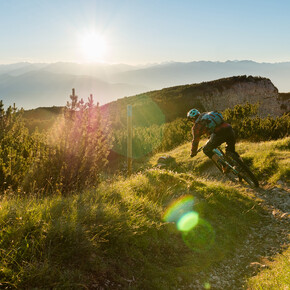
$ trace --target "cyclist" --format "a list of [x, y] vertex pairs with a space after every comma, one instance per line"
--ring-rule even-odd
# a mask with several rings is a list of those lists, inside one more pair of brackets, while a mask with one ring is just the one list
[[[211, 112], [207, 112], [201, 113], [196, 109], [191, 109], [187, 114], [187, 118], [193, 122], [192, 132], [193, 136], [191, 151], [190, 157], [194, 157], [197, 153], [197, 150], [200, 139], [202, 135], [209, 135], [210, 137], [206, 144], [203, 148], [203, 152], [211, 159], [216, 163], [220, 162], [218, 156], [212, 150], [217, 147], [223, 143], [227, 143], [226, 150], [227, 155], [230, 152], [238, 155], [235, 150], [235, 145], [236, 141], [234, 132], [231, 125], [225, 122], [221, 114], [221, 113], [215, 111]], [[227, 166], [222, 164], [223, 173], [227, 173]]]

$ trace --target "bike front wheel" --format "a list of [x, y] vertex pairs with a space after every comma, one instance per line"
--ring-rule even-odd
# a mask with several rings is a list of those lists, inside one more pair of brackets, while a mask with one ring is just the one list
[[233, 154], [229, 155], [231, 156], [227, 156], [227, 158], [231, 164], [234, 164], [235, 169], [236, 167], [237, 174], [240, 180], [244, 180], [247, 183], [253, 188], [255, 188], [259, 187], [259, 183], [257, 179], [253, 173], [249, 168], [242, 160], [240, 157]]

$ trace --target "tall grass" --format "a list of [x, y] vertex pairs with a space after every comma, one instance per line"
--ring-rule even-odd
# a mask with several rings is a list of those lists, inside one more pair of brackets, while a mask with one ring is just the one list
[[[126, 287], [132, 286], [138, 289], [173, 289], [179, 285], [189, 283], [195, 273], [208, 267], [230, 253], [247, 236], [247, 229], [259, 222], [261, 209], [257, 207], [253, 209], [253, 201], [244, 194], [220, 184], [205, 184], [189, 175], [153, 169], [135, 175], [128, 179], [121, 178], [117, 181], [110, 183], [103, 183], [98, 189], [65, 197], [60, 195], [42, 198], [32, 197], [2, 197], [0, 214], [1, 232], [0, 246], [1, 252], [0, 285], [22, 288], [45, 287], [49, 288], [58, 287], [74, 289], [89, 287]], [[210, 250], [197, 253], [183, 241], [184, 235], [178, 231], [175, 225], [163, 221], [162, 217], [169, 204], [181, 197], [190, 194], [195, 198], [195, 209], [199, 214], [200, 218], [206, 220], [215, 237], [215, 241]], [[182, 272], [177, 269], [187, 269]]]
[[[84, 289], [89, 288], [176, 289], [180, 287], [186, 288], [194, 279], [198, 279], [200, 271], [207, 273], [212, 265], [228, 257], [246, 241], [249, 232], [258, 228], [266, 221], [264, 208], [244, 189], [236, 189], [226, 184], [216, 181], [211, 181], [198, 177], [208, 169], [211, 161], [201, 153], [193, 159], [189, 157], [190, 142], [169, 152], [176, 160], [177, 167], [173, 171], [150, 168], [126, 178], [121, 176], [114, 177], [101, 183], [97, 188], [65, 196], [58, 193], [48, 196], [43, 196], [14, 194], [1, 196], [0, 204], [0, 286], [23, 289], [44, 288]], [[284, 179], [283, 170], [289, 159], [289, 138], [258, 144], [245, 142], [237, 144], [237, 150], [256, 172], [261, 171], [266, 180]], [[177, 206], [182, 199], [189, 196], [194, 200], [190, 206], [198, 215], [198, 223], [192, 230], [183, 232], [177, 229], [177, 223], [164, 219], [165, 213]], [[148, 167], [153, 167], [161, 153], [149, 159]], [[173, 215], [179, 215], [178, 209]], [[270, 159], [269, 164], [264, 161]]]

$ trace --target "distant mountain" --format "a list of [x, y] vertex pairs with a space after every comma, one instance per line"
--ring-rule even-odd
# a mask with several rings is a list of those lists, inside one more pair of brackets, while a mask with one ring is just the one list
[[114, 81], [123, 82], [128, 82], [128, 80], [136, 84], [140, 84], [157, 89], [178, 85], [197, 83], [205, 81], [210, 81], [221, 78], [229, 77], [237, 75], [250, 75], [270, 78], [277, 88], [282, 92], [290, 92], [290, 62], [278, 63], [259, 63], [251, 61], [233, 61], [219, 62], [200, 61], [196, 62], [191, 62], [183, 63], [173, 62], [165, 64], [156, 65], [152, 67], [124, 72], [114, 75]]
[[35, 71], [47, 66], [47, 64], [35, 63], [22, 62], [20, 63], [11, 64], [5, 65], [0, 65], [0, 75], [3, 74], [8, 74], [12, 76], [17, 76], [28, 72]]
[[174, 86], [190, 84], [216, 80], [217, 79], [240, 75], [249, 75], [265, 77], [271, 80], [280, 92], [290, 92], [290, 62], [272, 63], [259, 63], [251, 61], [230, 61], [222, 62], [196, 61], [194, 62], [172, 62], [157, 64], [151, 64], [143, 66], [134, 66], [123, 64], [90, 64], [64, 63], [60, 62], [47, 64], [43, 63], [19, 63], [7, 65], [0, 65], [0, 99], [4, 100], [5, 105], [11, 104], [15, 102], [18, 107], [23, 107], [27, 109], [39, 106], [45, 107], [65, 105], [69, 97], [72, 88], [76, 88], [76, 92], [79, 97], [87, 98], [90, 94], [94, 95], [96, 101], [104, 104], [123, 97]]
[[102, 81], [95, 77], [83, 75], [78, 76], [74, 75], [48, 72], [44, 70], [25, 72], [24, 74], [13, 76], [6, 74], [0, 75], [0, 99], [3, 100], [5, 105], [9, 105], [16, 103], [16, 107], [22, 107], [25, 109], [29, 109], [39, 107], [64, 106], [69, 99], [72, 88], [76, 88], [77, 95], [81, 98], [87, 99], [92, 94], [93, 94], [95, 102], [102, 104], [115, 100], [118, 98], [128, 95], [133, 95], [149, 89], [143, 86], [136, 86], [128, 84], [117, 83], [113, 84]]

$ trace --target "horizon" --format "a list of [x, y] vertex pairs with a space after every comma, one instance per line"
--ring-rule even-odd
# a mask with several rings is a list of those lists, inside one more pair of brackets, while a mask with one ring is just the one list
[[222, 0], [216, 3], [209, 0], [185, 0], [177, 2], [172, 0], [153, 0], [141, 1], [126, 0], [122, 1], [114, 0], [59, 1], [29, 0], [24, 1], [14, 0], [8, 1], [0, 0], [1, 64], [10, 64], [22, 62], [37, 63], [89, 63], [100, 62], [112, 64], [144, 65], [153, 63], [206, 61], [215, 62], [225, 62], [230, 59], [237, 60], [251, 60], [258, 63], [278, 63], [290, 61], [290, 40], [288, 36], [290, 25], [290, 20], [288, 16], [290, 5], [286, 0], [275, 2], [268, 0], [244, 1], [239, 3], [228, 0]]
[[259, 64], [273, 64], [290, 63], [290, 60], [272, 62], [268, 61], [269, 62], [263, 61], [258, 61], [250, 59], [244, 59], [236, 60], [238, 59], [232, 60], [230, 59], [222, 61], [218, 60], [207, 60], [203, 59], [201, 60], [197, 60], [179, 61], [171, 60], [167, 61], [155, 62], [150, 62], [133, 64], [127, 63], [121, 63], [99, 62], [87, 62], [65, 61], [55, 61], [47, 62], [27, 61], [23, 61], [7, 63], [0, 63], [0, 65], [5, 65], [26, 64], [61, 64], [61, 63], [65, 64], [69, 64], [90, 65], [120, 65], [137, 66], [135, 67], [142, 66], [159, 65], [171, 63], [184, 63], [205, 62], [217, 63], [236, 62], [251, 62]]
[[22, 107], [37, 107], [63, 104], [72, 87], [76, 87], [80, 95], [93, 94], [103, 104], [123, 97], [174, 86], [204, 82], [237, 75], [251, 75], [269, 78], [280, 92], [289, 92], [290, 60], [290, 19], [288, 15], [290, 8], [290, 1], [252, 0], [237, 1], [227, 0], [214, 1], [210, 0], [88, 0], [24, 0], [0, 0], [0, 28], [1, 42], [0, 65], [0, 97], [7, 103], [15, 102]]

